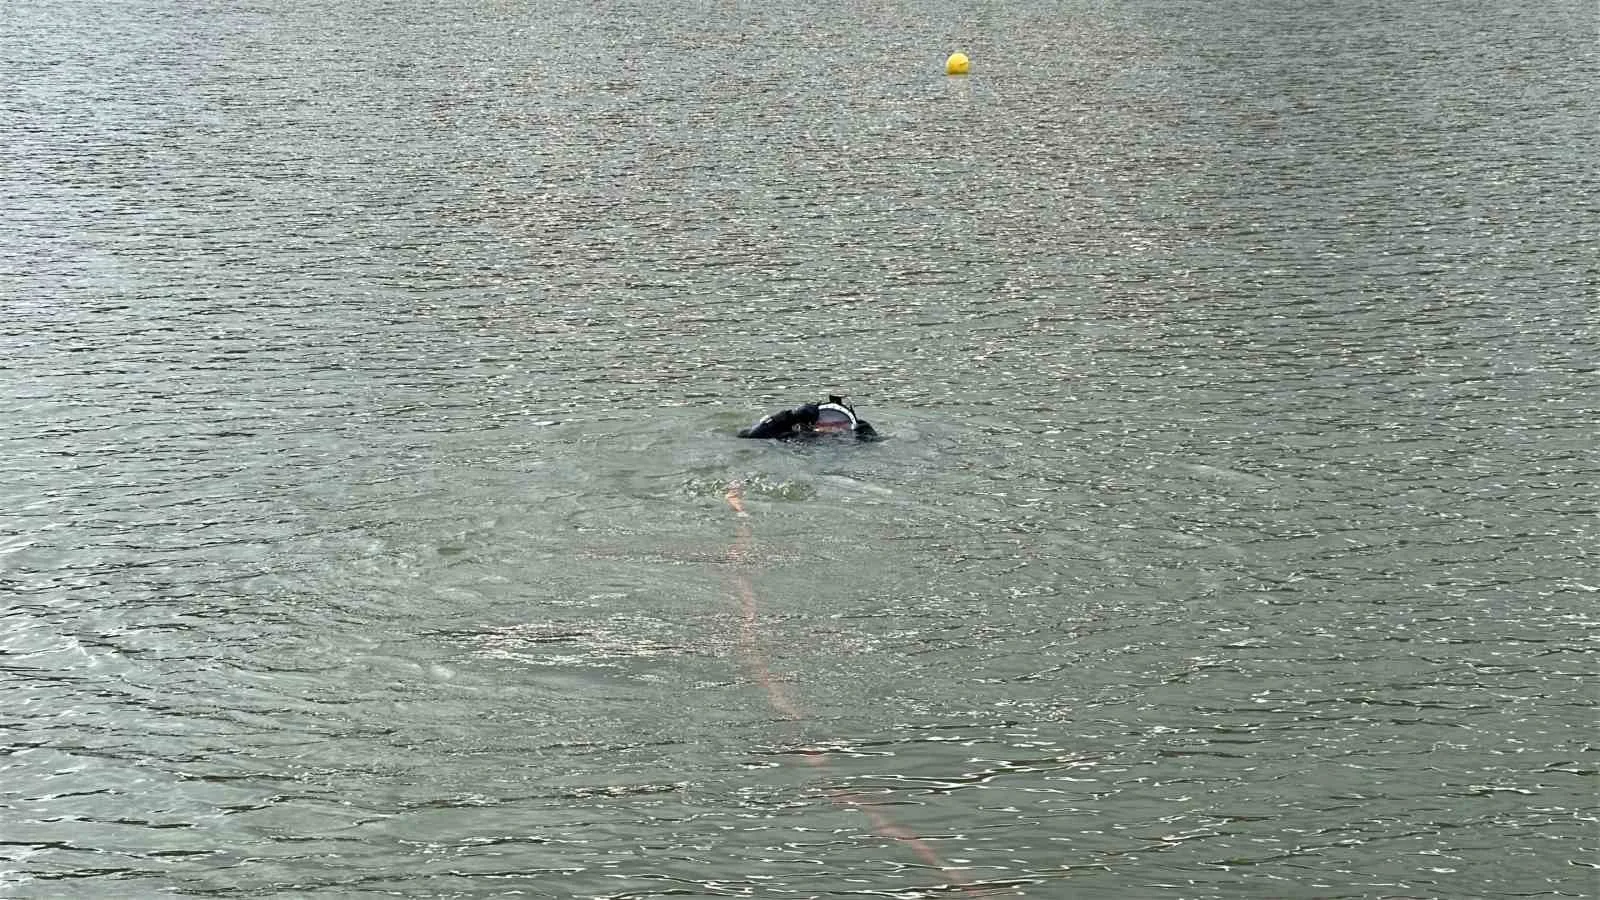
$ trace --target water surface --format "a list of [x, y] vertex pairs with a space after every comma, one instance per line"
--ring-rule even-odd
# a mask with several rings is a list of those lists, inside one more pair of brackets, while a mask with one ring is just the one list
[[[558, 5], [22, 3], [0, 25], [0, 504], [0, 893], [16, 898], [173, 896], [1334, 898], [1593, 897], [1596, 889], [1597, 297], [1594, 11], [1589, 3], [1065, 4]], [[729, 437], [759, 414], [833, 391], [849, 393], [888, 440], [867, 446], [784, 447]], [[970, 78], [942, 76], [953, 49], [973, 57]]]

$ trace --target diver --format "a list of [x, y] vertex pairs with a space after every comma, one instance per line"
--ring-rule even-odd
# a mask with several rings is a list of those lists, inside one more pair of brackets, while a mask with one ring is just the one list
[[825, 436], [841, 436], [852, 435], [857, 441], [873, 441], [881, 439], [870, 423], [857, 417], [852, 407], [842, 396], [830, 395], [825, 402], [807, 404], [767, 415], [755, 424], [738, 432], [739, 438], [791, 440], [807, 440]]

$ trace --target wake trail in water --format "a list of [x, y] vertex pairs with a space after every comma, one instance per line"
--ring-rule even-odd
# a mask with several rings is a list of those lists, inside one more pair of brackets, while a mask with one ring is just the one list
[[[758, 606], [749, 571], [753, 562], [751, 518], [743, 503], [743, 484], [735, 480], [728, 485], [724, 498], [736, 516], [737, 528], [735, 540], [729, 551], [729, 559], [734, 565], [734, 582], [741, 606], [740, 644], [742, 656], [753, 680], [766, 691], [771, 706], [788, 721], [795, 722], [803, 719], [802, 713], [779, 681], [774, 678], [761, 644]], [[927, 864], [941, 871], [950, 883], [972, 897], [982, 896], [964, 870], [950, 865], [943, 861], [929, 844], [912, 831], [894, 822], [888, 814], [868, 799], [857, 794], [836, 788], [829, 788], [824, 792], [837, 807], [860, 811], [871, 824], [875, 833], [906, 846]], [[822, 774], [828, 773], [827, 758], [818, 750], [802, 750], [802, 760]]]

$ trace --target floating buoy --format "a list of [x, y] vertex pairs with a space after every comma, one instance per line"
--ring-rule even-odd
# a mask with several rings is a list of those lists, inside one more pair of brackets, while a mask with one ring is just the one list
[[947, 75], [964, 75], [968, 74], [970, 67], [970, 62], [968, 58], [964, 53], [957, 52], [950, 55], [947, 60], [946, 69]]

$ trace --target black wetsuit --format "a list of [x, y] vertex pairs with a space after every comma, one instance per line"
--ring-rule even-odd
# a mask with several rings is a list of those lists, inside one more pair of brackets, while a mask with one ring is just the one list
[[[743, 438], [790, 440], [829, 436], [830, 432], [818, 432], [814, 427], [819, 415], [819, 404], [812, 403], [767, 415], [754, 425], [738, 431], [738, 437]], [[879, 435], [865, 419], [855, 418], [854, 436], [857, 440], [866, 441], [879, 440]]]

